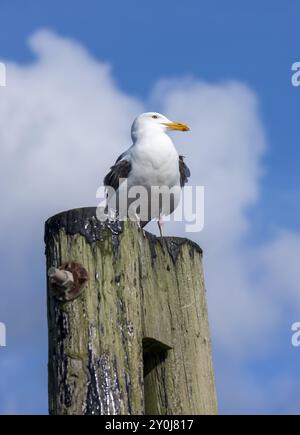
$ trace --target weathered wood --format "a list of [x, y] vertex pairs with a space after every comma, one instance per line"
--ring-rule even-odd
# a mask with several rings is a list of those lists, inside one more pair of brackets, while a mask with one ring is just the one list
[[88, 280], [79, 296], [72, 301], [62, 302], [57, 299], [48, 280], [49, 370], [49, 412], [55, 414], [215, 414], [217, 410], [216, 399], [202, 265], [202, 252], [198, 246], [187, 239], [168, 237], [161, 239], [149, 234], [144, 235], [133, 222], [109, 224], [100, 223], [95, 217], [95, 208], [84, 208], [61, 213], [46, 221], [45, 234], [47, 267], [58, 267], [68, 262], [80, 263], [88, 272]]

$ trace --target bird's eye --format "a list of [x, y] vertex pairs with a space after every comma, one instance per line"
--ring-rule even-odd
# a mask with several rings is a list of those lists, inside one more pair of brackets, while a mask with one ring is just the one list
[[159, 117], [156, 115], [152, 115], [153, 120], [154, 119], [157, 119]]

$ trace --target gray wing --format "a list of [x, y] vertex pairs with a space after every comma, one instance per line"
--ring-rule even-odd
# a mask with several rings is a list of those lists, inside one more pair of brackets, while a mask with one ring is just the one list
[[131, 168], [130, 156], [126, 150], [125, 152], [120, 155], [113, 166], [111, 166], [109, 173], [105, 176], [104, 181], [104, 185], [112, 187], [115, 191], [119, 188], [119, 180], [123, 178], [128, 178], [129, 174], [130, 174]]
[[184, 162], [184, 156], [180, 155], [179, 156], [179, 165], [180, 179], [180, 183], [181, 187], [185, 187], [183, 186], [188, 182], [188, 178], [189, 178], [191, 174], [189, 169], [188, 167]]

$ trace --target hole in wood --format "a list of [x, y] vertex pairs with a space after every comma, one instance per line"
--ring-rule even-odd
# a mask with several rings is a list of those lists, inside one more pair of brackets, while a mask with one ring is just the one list
[[168, 352], [171, 348], [171, 347], [163, 343], [152, 338], [143, 338], [143, 358], [144, 380], [144, 392], [145, 414], [148, 415], [163, 415], [167, 413], [168, 406], [167, 399], [167, 376], [168, 376], [166, 363]]

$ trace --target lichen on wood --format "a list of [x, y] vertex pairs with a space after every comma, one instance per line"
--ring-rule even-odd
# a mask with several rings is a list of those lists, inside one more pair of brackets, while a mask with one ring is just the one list
[[215, 414], [217, 410], [202, 266], [202, 251], [195, 243], [183, 238], [157, 238], [149, 233], [145, 234], [132, 222], [108, 224], [97, 221], [95, 208], [84, 208], [64, 212], [51, 218], [46, 222], [45, 233], [47, 267], [57, 267], [70, 261], [82, 264], [87, 271], [89, 279], [79, 297], [69, 302], [60, 302], [51, 291], [51, 286], [48, 281], [49, 369], [49, 410], [51, 414], [167, 414]]

